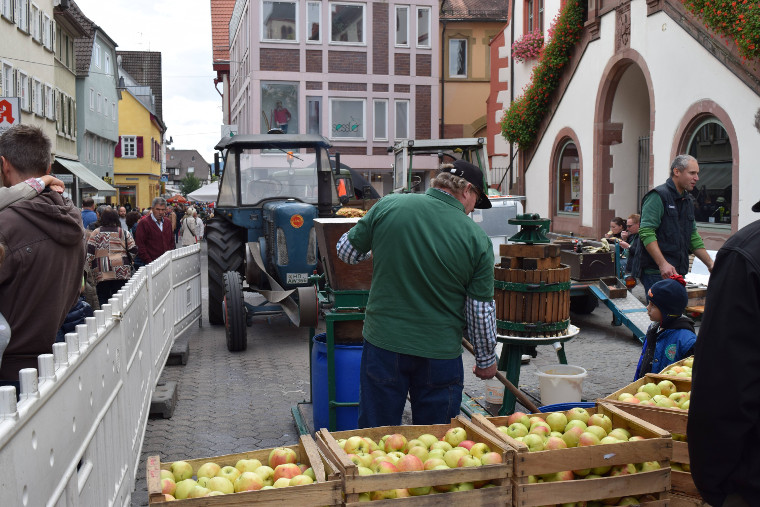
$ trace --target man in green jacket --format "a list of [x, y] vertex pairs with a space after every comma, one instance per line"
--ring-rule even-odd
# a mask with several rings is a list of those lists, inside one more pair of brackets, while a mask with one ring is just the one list
[[643, 199], [639, 237], [645, 249], [638, 250], [633, 273], [639, 276], [647, 294], [653, 284], [662, 279], [667, 279], [674, 274], [687, 275], [689, 268], [689, 254], [694, 253], [711, 271], [713, 263], [697, 230], [695, 218], [693, 198], [690, 193], [699, 179], [699, 166], [697, 160], [689, 155], [682, 154], [677, 156], [671, 164], [670, 177], [665, 183], [648, 192]]
[[492, 206], [486, 195], [483, 175], [479, 168], [463, 160], [459, 160], [440, 171], [425, 194], [392, 194], [381, 199], [337, 244], [338, 256], [345, 262], [354, 264], [373, 256], [373, 276], [363, 329], [365, 339], [360, 372], [359, 427], [370, 427], [400, 424], [408, 393], [412, 407], [413, 425], [446, 424], [459, 413], [463, 386], [462, 339], [465, 328], [476, 353], [475, 375], [482, 379], [493, 378], [497, 367], [494, 300], [494, 258], [492, 244], [485, 232], [467, 216], [475, 208], [486, 209]]

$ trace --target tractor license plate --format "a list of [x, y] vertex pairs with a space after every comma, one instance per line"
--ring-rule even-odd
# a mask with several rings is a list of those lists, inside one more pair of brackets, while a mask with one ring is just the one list
[[308, 282], [308, 273], [288, 273], [286, 279], [286, 284], [304, 284]]

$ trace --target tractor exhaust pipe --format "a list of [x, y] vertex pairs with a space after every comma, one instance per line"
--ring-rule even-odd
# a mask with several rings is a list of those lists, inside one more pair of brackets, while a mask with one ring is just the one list
[[[333, 192], [332, 185], [332, 169], [329, 164], [329, 161], [327, 167], [322, 167], [321, 164], [322, 158], [318, 157], [318, 183], [318, 216], [321, 218], [329, 218], [333, 216], [332, 201]], [[338, 163], [339, 165], [340, 155], [336, 153], [336, 167]]]

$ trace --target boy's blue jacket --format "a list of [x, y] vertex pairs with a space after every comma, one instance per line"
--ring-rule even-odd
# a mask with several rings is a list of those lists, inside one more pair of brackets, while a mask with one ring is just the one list
[[[658, 373], [668, 366], [693, 354], [696, 338], [692, 321], [686, 317], [681, 317], [670, 324], [667, 329], [659, 329], [659, 323], [653, 323], [648, 330], [643, 346], [641, 356], [638, 363], [634, 380], [638, 379], [651, 372]], [[654, 344], [654, 350], [652, 350], [652, 344]]]

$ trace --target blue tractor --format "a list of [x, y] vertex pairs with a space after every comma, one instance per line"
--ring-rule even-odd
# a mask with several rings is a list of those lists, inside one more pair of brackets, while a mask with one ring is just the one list
[[[246, 328], [252, 315], [284, 312], [297, 326], [315, 326], [318, 316], [317, 289], [308, 279], [317, 270], [318, 256], [314, 219], [318, 217], [330, 217], [340, 203], [328, 154], [329, 142], [319, 135], [272, 134], [242, 135], [222, 139], [216, 147], [225, 161], [214, 217], [207, 225], [205, 234], [208, 246], [208, 289], [209, 321], [213, 324], [225, 324], [228, 350], [244, 351], [247, 345]], [[266, 301], [258, 306], [244, 301], [245, 291], [260, 293]]]

